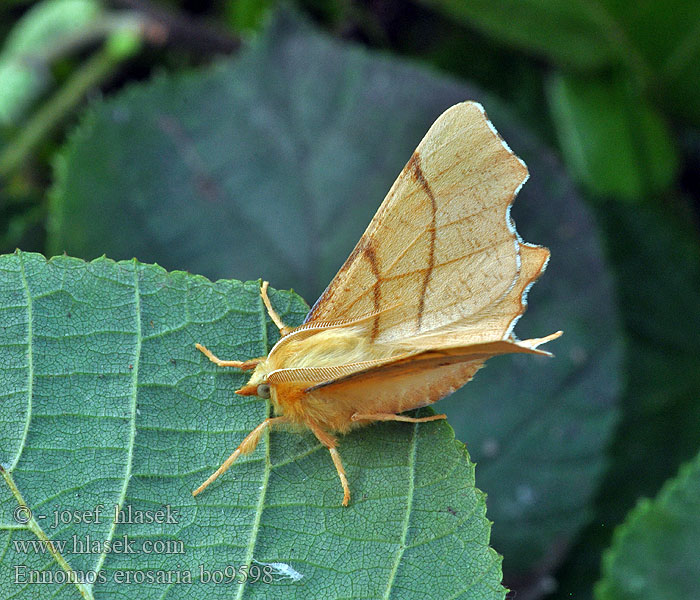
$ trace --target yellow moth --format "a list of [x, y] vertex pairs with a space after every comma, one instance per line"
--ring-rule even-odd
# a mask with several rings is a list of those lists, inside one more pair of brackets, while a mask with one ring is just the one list
[[478, 103], [466, 102], [450, 107], [433, 124], [398, 177], [356, 247], [298, 328], [286, 327], [270, 304], [265, 281], [260, 292], [269, 314], [282, 335], [266, 357], [243, 361], [220, 360], [199, 343], [196, 347], [219, 366], [254, 370], [247, 384], [235, 393], [271, 399], [276, 416], [265, 420], [252, 431], [224, 463], [193, 494], [198, 495], [241, 455], [253, 451], [266, 427], [295, 423], [309, 428], [329, 451], [343, 487], [343, 506], [350, 501], [349, 485], [337, 448], [337, 434], [378, 421], [420, 422], [445, 418], [445, 414], [416, 418], [401, 413], [434, 403], [468, 382], [488, 357], [508, 353], [548, 354], [537, 346], [560, 336], [561, 331], [546, 337], [521, 341], [513, 336], [513, 326], [525, 310], [527, 290], [547, 266], [549, 250], [521, 241], [509, 214], [512, 202], [529, 175], [526, 167], [501, 138]]

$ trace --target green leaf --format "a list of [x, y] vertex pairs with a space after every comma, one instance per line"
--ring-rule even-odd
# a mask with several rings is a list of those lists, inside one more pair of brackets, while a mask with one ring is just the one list
[[79, 32], [80, 28], [95, 20], [102, 10], [100, 4], [95, 0], [44, 0], [37, 3], [16, 23], [11, 32], [7, 37], [3, 50], [3, 57], [37, 56], [46, 51], [72, 34]]
[[700, 3], [683, 0], [636, 3], [601, 0], [595, 2], [562, 0], [511, 0], [496, 2], [485, 0], [422, 0], [427, 4], [459, 20], [480, 29], [493, 38], [544, 57], [569, 71], [588, 72], [590, 84], [591, 71], [602, 72], [603, 68], [619, 68], [634, 80], [637, 90], [682, 118], [700, 124], [700, 99], [697, 93], [697, 82], [700, 78], [700, 37], [697, 32], [700, 19]]
[[[17, 253], [0, 257], [2, 422], [0, 445], [3, 480], [0, 484], [0, 596], [24, 598], [149, 598], [178, 597], [223, 598], [502, 598], [500, 558], [488, 545], [490, 525], [485, 516], [484, 495], [474, 487], [474, 468], [446, 422], [409, 425], [398, 423], [366, 428], [343, 438], [341, 451], [354, 495], [350, 508], [341, 507], [342, 491], [329, 455], [308, 432], [275, 431], [195, 500], [190, 493], [235, 447], [242, 437], [270, 413], [268, 402], [232, 395], [246, 377], [238, 371], [217, 368], [193, 347], [198, 340], [223, 357], [254, 357], [268, 352], [276, 328], [265, 318], [258, 282], [209, 281], [204, 278], [131, 261], [118, 263], [102, 258], [89, 263], [63, 256], [47, 261], [40, 255]], [[208, 574], [243, 565], [268, 569], [274, 581], [242, 584], [200, 582], [200, 568]], [[272, 302], [291, 325], [300, 322], [308, 307], [290, 292], [273, 292]], [[64, 578], [67, 572], [97, 573], [97, 584], [29, 584], [32, 571], [40, 578]], [[170, 579], [191, 572], [194, 583], [126, 585], [125, 578], [156, 578], [168, 570]], [[157, 511], [166, 506], [172, 510], [170, 523], [138, 523], [134, 511]], [[101, 522], [74, 522], [53, 526], [56, 516], [91, 515], [103, 504]], [[115, 551], [76, 552], [89, 538], [95, 543], [112, 540]], [[114, 505], [132, 515], [128, 523], [114, 523]], [[16, 508], [25, 504], [35, 516], [26, 524]], [[30, 544], [54, 541], [54, 555]], [[119, 552], [120, 539], [128, 541], [134, 554]]]
[[239, 31], [254, 31], [259, 30], [273, 3], [273, 0], [227, 0], [225, 3], [225, 9], [226, 19], [230, 26]]
[[620, 59], [659, 106], [685, 120], [700, 124], [700, 99], [697, 93], [697, 82], [700, 78], [700, 3], [683, 0], [672, 0], [662, 3], [653, 2], [635, 3], [617, 2], [613, 0], [604, 0], [605, 10], [609, 18], [611, 41], [618, 48]]
[[571, 171], [595, 194], [613, 196], [631, 200], [639, 199], [664, 189], [674, 181], [679, 161], [675, 144], [661, 116], [641, 97], [629, 91], [629, 87], [622, 79], [592, 81], [588, 78], [569, 76], [556, 76], [551, 82], [549, 88], [550, 104], [561, 147]]
[[644, 499], [630, 513], [625, 523], [616, 529], [612, 546], [605, 554], [603, 564], [603, 578], [596, 587], [596, 599], [601, 600], [683, 600], [696, 596], [698, 583], [700, 579], [700, 554], [697, 549], [700, 536], [700, 453], [693, 461], [682, 466], [677, 476], [667, 482], [654, 500]]
[[612, 40], [613, 31], [607, 31], [608, 25], [605, 18], [585, 2], [526, 0], [511, 0], [495, 3], [488, 0], [472, 0], [465, 2], [458, 0], [422, 0], [426, 3], [460, 20], [468, 22], [489, 34], [508, 43], [546, 56], [562, 64], [580, 68], [594, 68], [609, 63], [616, 54]]
[[[184, 77], [161, 78], [94, 106], [62, 155], [54, 197], [53, 249], [90, 258], [105, 252], [118, 258], [133, 257], [216, 277], [266, 278], [280, 287], [295, 287], [311, 302], [319, 295], [358, 240], [392, 182], [433, 120], [447, 107], [468, 97], [482, 100], [505, 139], [525, 158], [533, 174], [512, 212], [525, 239], [552, 247], [553, 257], [547, 273], [531, 292], [532, 307], [516, 331], [534, 337], [564, 328], [566, 335], [551, 348], [558, 356], [552, 360], [505, 358], [492, 361], [464, 391], [439, 404], [482, 465], [480, 472], [494, 518], [494, 546], [504, 554], [512, 575], [533, 569], [582, 526], [605, 461], [605, 446], [614, 426], [620, 352], [611, 286], [592, 220], [550, 151], [540, 145], [494, 100], [475, 89], [410, 65], [328, 40], [286, 16], [275, 20], [261, 40], [237, 59]], [[556, 479], [533, 465], [558, 465]]]
[[598, 220], [608, 241], [608, 253], [615, 273], [627, 346], [627, 358], [625, 362], [626, 386], [621, 398], [622, 414], [616, 438], [610, 449], [611, 464], [602, 484], [593, 521], [574, 549], [561, 576], [561, 591], [571, 591], [583, 600], [592, 597], [592, 587], [598, 576], [601, 552], [608, 546], [614, 526], [621, 523], [638, 498], [657, 494], [662, 484], [677, 471], [679, 465], [695, 456], [699, 448], [698, 427], [700, 420], [700, 356], [697, 351], [695, 337], [688, 332], [700, 331], [700, 244], [692, 221], [687, 214], [673, 215], [674, 198], [668, 197], [664, 206], [639, 206], [634, 211], [614, 201], [596, 203]]

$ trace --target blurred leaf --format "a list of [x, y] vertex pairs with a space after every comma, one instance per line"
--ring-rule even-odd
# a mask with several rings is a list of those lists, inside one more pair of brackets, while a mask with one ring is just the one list
[[15, 25], [6, 39], [2, 57], [35, 57], [48, 50], [54, 45], [61, 42], [66, 36], [77, 32], [84, 26], [93, 21], [101, 13], [101, 4], [95, 0], [44, 0], [35, 4]]
[[685, 600], [696, 596], [700, 579], [700, 553], [697, 548], [700, 537], [700, 453], [693, 462], [683, 465], [676, 477], [668, 481], [654, 500], [643, 500], [630, 514], [624, 523], [615, 530], [612, 547], [605, 553], [603, 564], [603, 578], [596, 587], [596, 599], [601, 600]]
[[496, 40], [472, 30], [463, 24], [420, 4], [406, 4], [402, 3], [384, 26], [388, 31], [392, 50], [401, 55], [408, 57], [484, 87], [492, 94], [501, 98], [528, 124], [529, 129], [541, 136], [551, 136], [551, 142], [555, 141], [542, 80], [545, 73], [549, 71], [539, 60], [513, 49], [505, 47]]
[[700, 246], [695, 228], [688, 215], [676, 216], [669, 208], [641, 206], [632, 210], [613, 201], [597, 204], [599, 221], [608, 239], [609, 256], [615, 271], [627, 338], [626, 389], [622, 397], [623, 414], [616, 439], [611, 449], [612, 465], [604, 480], [594, 518], [561, 574], [560, 599], [570, 598], [570, 592], [582, 600], [592, 597], [592, 585], [597, 578], [601, 552], [609, 543], [613, 527], [621, 522], [639, 496], [655, 495], [664, 481], [673, 475], [681, 463], [693, 457], [700, 447], [698, 433], [700, 423], [700, 358], [695, 347], [696, 341], [694, 333], [700, 330]]
[[[619, 348], [611, 288], [591, 220], [553, 155], [533, 140], [498, 104], [474, 89], [402, 62], [330, 41], [287, 17], [280, 17], [251, 49], [217, 68], [174, 78], [161, 78], [96, 105], [74, 135], [60, 159], [53, 199], [52, 249], [92, 257], [104, 253], [121, 258], [133, 256], [222, 278], [230, 273], [243, 278], [265, 277], [279, 286], [297, 287], [308, 299], [315, 299], [353, 248], [390, 185], [433, 120], [448, 106], [468, 98], [483, 99], [498, 129], [529, 162], [533, 177], [513, 211], [525, 239], [553, 246], [554, 254], [550, 270], [532, 292], [533, 308], [519, 326], [520, 334], [542, 335], [563, 327], [567, 334], [551, 348], [559, 356], [553, 360], [496, 360], [446, 406], [459, 435], [480, 458], [495, 527], [494, 542], [514, 574], [562, 559], [559, 551], [587, 519], [586, 509], [603, 467], [605, 446], [614, 423]], [[557, 464], [557, 478], [550, 478], [541, 464]]]
[[[596, 9], [589, 1], [573, 2], [562, 0], [508, 0], [497, 2], [486, 0], [471, 0], [467, 2], [459, 0], [422, 0], [427, 4], [478, 27], [489, 34], [511, 44], [544, 55], [560, 64], [581, 68], [596, 68], [610, 63], [616, 55], [615, 48], [605, 30], [606, 22], [605, 16], [597, 13]], [[602, 4], [598, 3], [600, 11], [604, 11]]]
[[[227, 456], [243, 437], [270, 413], [270, 403], [254, 398], [243, 400], [232, 393], [246, 378], [240, 371], [217, 368], [194, 348], [194, 341], [203, 341], [222, 356], [252, 357], [265, 354], [273, 342], [273, 327], [259, 298], [259, 282], [210, 281], [181, 272], [168, 273], [156, 266], [99, 259], [89, 264], [65, 256], [46, 261], [41, 255], [17, 253], [0, 257], [3, 362], [0, 366], [3, 428], [0, 432], [2, 475], [0, 499], [0, 596], [20, 598], [185, 598], [263, 598], [453, 598], [504, 599], [499, 558], [490, 547], [484, 495], [474, 487], [474, 467], [446, 422], [411, 425], [396, 423], [366, 428], [343, 438], [342, 454], [355, 497], [348, 509], [341, 506], [342, 491], [329, 455], [310, 433], [276, 431], [196, 499], [189, 493]], [[274, 581], [218, 584], [199, 581], [200, 568], [210, 573], [243, 565], [274, 568]], [[103, 574], [95, 585], [17, 585], [34, 571], [44, 578], [72, 572]], [[175, 513], [175, 523], [115, 523], [113, 509], [154, 512], [166, 506]], [[300, 323], [308, 308], [295, 294], [277, 291], [271, 298], [289, 323]], [[54, 523], [55, 513], [90, 511], [103, 504], [101, 522]], [[75, 540], [88, 544], [87, 538], [115, 543], [115, 551], [80, 552]], [[51, 539], [62, 561], [21, 545]], [[154, 577], [171, 570], [164, 583], [124, 584], [124, 575]], [[34, 520], [23, 524], [14, 509], [22, 504], [34, 511]], [[192, 573], [193, 585], [166, 582], [187, 572]], [[148, 551], [153, 541], [170, 542], [171, 551]], [[134, 553], [118, 552], [120, 541], [127, 539]]]
[[29, 120], [0, 154], [0, 178], [6, 178], [23, 165], [30, 154], [52, 131], [83, 99], [85, 94], [106, 79], [120, 63], [140, 49], [140, 36], [133, 31], [134, 22], [126, 22], [110, 35], [103, 48], [94, 53], [65, 83]]
[[29, 68], [15, 60], [4, 60], [0, 59], [0, 125], [5, 126], [13, 125], [32, 100], [36, 98], [45, 88], [46, 78], [45, 74]]
[[549, 88], [550, 104], [563, 153], [572, 172], [594, 193], [636, 200], [667, 187], [674, 181], [679, 161], [675, 144], [660, 115], [642, 98], [631, 93], [624, 81], [618, 79], [610, 82], [557, 75], [551, 82]]
[[660, 108], [668, 111], [685, 120], [700, 124], [700, 97], [697, 84], [700, 78], [700, 1], [672, 0], [668, 2], [652, 2], [630, 3], [605, 0], [608, 9], [617, 21], [617, 34], [628, 46], [623, 53], [633, 65], [630, 69], [639, 76]]
[[241, 58], [220, 63], [219, 67], [172, 78], [160, 77], [146, 85], [134, 86], [90, 112], [59, 158], [50, 227], [49, 251], [91, 258], [104, 254], [117, 258], [135, 257], [171, 268], [184, 268], [214, 278], [235, 274], [246, 280], [264, 276], [279, 287], [294, 287], [309, 299], [318, 296], [359, 238], [396, 175], [434, 119], [450, 105], [473, 96], [473, 90], [403, 63], [332, 42], [290, 19], [277, 20]]
[[44, 0], [33, 7], [16, 23], [6, 40], [0, 56], [0, 125], [17, 125], [16, 121], [31, 102], [42, 93], [49, 81], [50, 77], [47, 70], [49, 58], [54, 55], [56, 48], [80, 32], [90, 23], [96, 20], [102, 11], [100, 3], [95, 0]]
[[274, 0], [227, 0], [225, 4], [226, 10], [227, 20], [231, 27], [239, 31], [257, 31], [262, 25], [265, 17], [269, 11]]
[[700, 79], [700, 49], [698, 25], [700, 21], [700, 1], [672, 0], [668, 2], [623, 2], [608, 0], [572, 2], [568, 0], [509, 0], [497, 2], [486, 0], [423, 0], [424, 2], [505, 42], [540, 55], [568, 69], [588, 71], [622, 67], [635, 81], [639, 93], [652, 96], [661, 106], [668, 107], [681, 117], [700, 124], [700, 97], [697, 92], [697, 83]]

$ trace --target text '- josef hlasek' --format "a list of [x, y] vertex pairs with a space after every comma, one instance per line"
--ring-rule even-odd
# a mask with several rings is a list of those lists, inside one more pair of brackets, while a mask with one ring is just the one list
[[27, 524], [32, 518], [39, 522], [49, 519], [49, 529], [55, 529], [61, 525], [85, 523], [86, 524], [100, 524], [105, 522], [120, 524], [178, 524], [179, 511], [171, 509], [170, 505], [165, 505], [158, 509], [137, 509], [130, 505], [121, 506], [117, 504], [107, 508], [104, 504], [98, 504], [94, 508], [86, 509], [56, 509], [48, 515], [42, 514], [36, 514], [28, 507], [20, 505], [14, 511], [14, 520], [21, 524]]

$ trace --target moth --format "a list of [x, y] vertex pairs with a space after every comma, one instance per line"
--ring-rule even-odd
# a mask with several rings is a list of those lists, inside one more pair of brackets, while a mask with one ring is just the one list
[[511, 204], [528, 177], [527, 167], [501, 138], [478, 102], [464, 102], [449, 108], [433, 124], [404, 167], [359, 242], [299, 327], [287, 327], [273, 308], [267, 293], [267, 281], [261, 286], [261, 297], [281, 336], [267, 356], [248, 360], [221, 360], [200, 343], [195, 346], [218, 366], [254, 370], [247, 384], [235, 393], [270, 399], [276, 416], [266, 419], [248, 434], [225, 462], [192, 494], [199, 494], [243, 454], [252, 453], [266, 429], [285, 424], [306, 426], [329, 451], [343, 488], [343, 506], [349, 505], [350, 487], [338, 450], [337, 435], [377, 421], [423, 422], [446, 418], [444, 414], [416, 418], [402, 413], [434, 403], [468, 382], [488, 358], [507, 353], [550, 354], [537, 347], [562, 335], [560, 331], [542, 338], [517, 340], [512, 328], [525, 310], [527, 291], [547, 266], [549, 250], [521, 240], [510, 217]]

